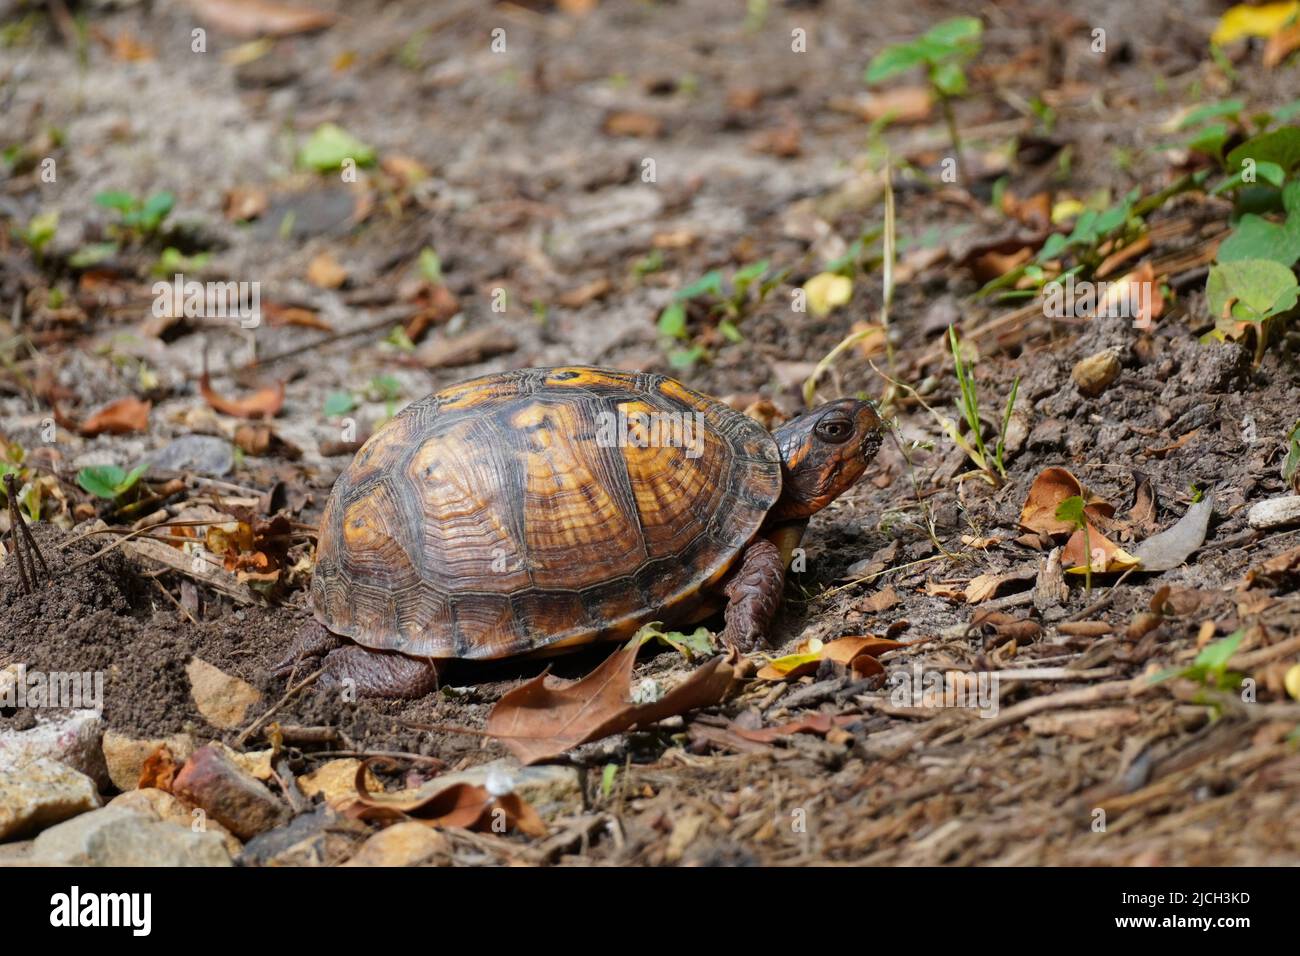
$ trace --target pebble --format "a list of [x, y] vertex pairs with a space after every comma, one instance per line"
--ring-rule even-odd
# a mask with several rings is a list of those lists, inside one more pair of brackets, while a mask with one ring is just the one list
[[1262, 530], [1300, 523], [1300, 496], [1287, 496], [1259, 502], [1251, 507], [1247, 515], [1248, 524], [1251, 528]]
[[132, 791], [138, 786], [142, 768], [146, 759], [162, 746], [167, 746], [174, 759], [179, 762], [186, 761], [196, 748], [195, 740], [187, 734], [175, 734], [168, 738], [148, 739], [138, 739], [108, 729], [104, 734], [102, 744], [108, 774], [112, 783], [119, 791]]
[[209, 815], [240, 839], [246, 841], [285, 822], [289, 816], [289, 809], [259, 781], [238, 766], [216, 747], [210, 745], [196, 750], [177, 775], [172, 786], [173, 793], [190, 804], [204, 809]]
[[99, 807], [100, 802], [94, 781], [86, 775], [53, 759], [40, 757], [26, 763], [19, 771], [0, 774], [0, 840], [26, 835]]
[[110, 806], [83, 814], [44, 831], [34, 840], [30, 860], [31, 865], [121, 867], [140, 866], [163, 867], [232, 866], [232, 860], [220, 835], [210, 831], [204, 832], [157, 819], [149, 814], [130, 807]]
[[451, 861], [451, 848], [447, 837], [430, 826], [412, 821], [404, 821], [388, 827], [371, 836], [343, 866], [348, 867], [404, 867], [428, 864], [449, 865]]

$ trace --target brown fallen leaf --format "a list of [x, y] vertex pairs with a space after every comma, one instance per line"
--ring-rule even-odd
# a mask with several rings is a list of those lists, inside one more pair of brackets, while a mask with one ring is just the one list
[[302, 454], [301, 449], [278, 434], [275, 430], [265, 425], [246, 425], [237, 427], [232, 441], [239, 449], [249, 455], [263, 457], [273, 454], [292, 460], [298, 460]]
[[347, 272], [338, 262], [331, 252], [323, 251], [312, 258], [307, 268], [306, 278], [311, 284], [323, 289], [339, 289], [347, 279]]
[[1284, 61], [1291, 53], [1300, 48], [1300, 24], [1294, 24], [1282, 29], [1270, 36], [1265, 47], [1263, 57], [1263, 63], [1265, 67], [1271, 69], [1276, 67]]
[[86, 437], [93, 437], [104, 433], [119, 435], [147, 431], [151, 403], [128, 396], [105, 405], [90, 415], [77, 429], [80, 434]]
[[334, 24], [337, 18], [334, 14], [306, 7], [272, 2], [268, 0], [188, 0], [198, 19], [213, 27], [237, 37], [284, 36], [324, 29]]
[[269, 198], [265, 189], [254, 186], [237, 186], [228, 190], [224, 197], [223, 212], [227, 219], [234, 222], [255, 220], [268, 208]]
[[293, 326], [307, 328], [325, 332], [334, 332], [333, 327], [319, 316], [314, 310], [298, 306], [287, 306], [270, 303], [264, 303], [261, 311], [271, 327]]
[[1115, 508], [1102, 499], [1086, 494], [1079, 480], [1064, 467], [1048, 467], [1038, 475], [1031, 486], [1020, 516], [1020, 525], [1024, 529], [1049, 535], [1066, 534], [1075, 530], [1074, 523], [1056, 518], [1056, 512], [1061, 503], [1072, 497], [1082, 497], [1086, 503], [1085, 512], [1090, 519], [1103, 522], [1113, 516]]
[[545, 673], [504, 694], [488, 716], [486, 728], [488, 735], [498, 739], [523, 763], [529, 764], [555, 757], [580, 744], [721, 702], [728, 696], [737, 678], [741, 660], [735, 652], [710, 659], [657, 701], [645, 704], [632, 704], [631, 676], [640, 642], [634, 641], [617, 651], [588, 676], [574, 682], [561, 682]]
[[800, 733], [826, 734], [835, 728], [847, 726], [863, 719], [860, 715], [834, 715], [821, 713], [807, 715], [780, 725], [756, 729], [746, 729], [734, 723], [729, 724], [726, 730], [746, 740], [759, 743], [769, 743], [781, 738]]
[[557, 297], [559, 304], [567, 308], [579, 308], [595, 300], [603, 298], [612, 290], [612, 284], [608, 278], [601, 277], [566, 292]]
[[475, 363], [497, 355], [508, 353], [517, 348], [517, 341], [513, 335], [503, 329], [491, 326], [478, 329], [450, 338], [431, 339], [415, 353], [415, 358], [419, 364], [428, 369], [455, 367]]
[[611, 112], [606, 115], [602, 123], [602, 130], [608, 135], [615, 136], [645, 138], [658, 138], [663, 131], [663, 120], [659, 117], [645, 112], [624, 110]]
[[410, 798], [374, 796], [368, 789], [371, 760], [357, 766], [354, 783], [357, 794], [353, 803], [344, 809], [345, 814], [357, 819], [393, 821], [410, 817], [433, 827], [450, 827], [495, 832], [497, 820], [501, 819], [511, 828], [529, 836], [540, 837], [548, 835], [547, 827], [535, 809], [514, 792], [496, 796], [483, 787], [467, 783], [460, 783], [439, 787], [436, 778]]
[[1010, 190], [1005, 190], [1002, 197], [1001, 208], [1003, 213], [1034, 229], [1045, 230], [1051, 226], [1051, 200], [1047, 191], [1040, 192], [1026, 199], [1020, 199]]
[[1086, 522], [1086, 529], [1076, 530], [1065, 545], [1061, 558], [1063, 565], [1069, 573], [1085, 573], [1089, 568], [1094, 573], [1121, 571], [1139, 565], [1140, 561], [1109, 539], [1092, 522]]
[[869, 635], [844, 637], [826, 643], [813, 639], [801, 642], [793, 654], [774, 659], [759, 670], [756, 675], [759, 679], [775, 681], [791, 680], [817, 671], [825, 659], [852, 669], [860, 678], [884, 673], [884, 669], [875, 658], [889, 650], [904, 646], [901, 642]]
[[285, 394], [285, 386], [283, 382], [261, 388], [250, 395], [237, 399], [227, 398], [214, 391], [211, 387], [209, 377], [206, 372], [200, 377], [199, 390], [201, 395], [213, 409], [224, 414], [247, 419], [270, 418], [276, 416], [283, 406]]
[[857, 608], [865, 612], [878, 614], [888, 610], [898, 604], [900, 600], [894, 587], [890, 585], [858, 603]]
[[922, 122], [928, 118], [933, 107], [933, 96], [929, 88], [924, 86], [905, 86], [861, 97], [855, 103], [857, 114], [870, 123], [888, 119], [890, 123], [905, 124]]

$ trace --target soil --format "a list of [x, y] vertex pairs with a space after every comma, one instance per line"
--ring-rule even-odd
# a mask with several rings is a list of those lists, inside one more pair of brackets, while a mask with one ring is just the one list
[[[786, 686], [755, 681], [727, 704], [582, 747], [565, 759], [584, 770], [584, 807], [617, 823], [547, 859], [548, 863], [1227, 864], [1300, 862], [1298, 717], [1278, 677], [1300, 654], [1267, 655], [1300, 632], [1296, 566], [1247, 587], [1251, 571], [1300, 545], [1296, 528], [1248, 534], [1248, 506], [1287, 493], [1280, 466], [1300, 409], [1296, 335], [1283, 336], [1256, 367], [1248, 343], [1205, 343], [1204, 267], [1169, 275], [1173, 305], [1149, 332], [1117, 320], [1046, 321], [1040, 313], [989, 333], [986, 324], [1016, 307], [981, 297], [966, 252], [1027, 231], [988, 204], [999, 175], [1017, 195], [1154, 192], [1178, 178], [1159, 125], [1179, 108], [1236, 95], [1263, 109], [1290, 100], [1286, 73], [1239, 62], [1231, 80], [1205, 54], [1217, 3], [1075, 4], [1066, 20], [1056, 4], [774, 2], [757, 26], [734, 5], [610, 1], [578, 16], [542, 3], [360, 3], [315, 5], [343, 15], [329, 30], [277, 40], [273, 54], [249, 59], [237, 40], [210, 28], [206, 54], [190, 50], [195, 11], [180, 1], [86, 8], [92, 38], [82, 59], [44, 12], [0, 53], [5, 146], [39, 143], [57, 128], [58, 183], [12, 167], [0, 184], [4, 234], [57, 207], [60, 231], [42, 261], [12, 239], [0, 244], [0, 377], [1, 435], [60, 481], [46, 520], [33, 524], [53, 583], [24, 595], [9, 561], [0, 568], [0, 662], [106, 673], [105, 724], [136, 737], [187, 731], [251, 750], [265, 743], [208, 726], [191, 699], [184, 666], [194, 655], [254, 685], [270, 707], [289, 686], [269, 672], [308, 618], [307, 570], [286, 575], [272, 601], [243, 602], [133, 554], [91, 523], [132, 524], [74, 482], [86, 465], [131, 466], [189, 432], [232, 436], [236, 422], [207, 408], [196, 384], [205, 360], [225, 395], [284, 380], [287, 398], [271, 427], [302, 454], [242, 455], [218, 485], [188, 475], [165, 509], [265, 496], [304, 530], [313, 527], [346, 455], [329, 455], [341, 424], [322, 410], [330, 393], [351, 391], [361, 437], [403, 404], [455, 381], [506, 368], [578, 362], [663, 371], [743, 407], [758, 397], [796, 414], [804, 377], [859, 322], [879, 322], [881, 270], [859, 274], [850, 303], [822, 318], [789, 310], [789, 294], [846, 243], [882, 221], [880, 150], [911, 161], [894, 179], [905, 250], [944, 246], [948, 255], [900, 281], [890, 313], [897, 375], [950, 415], [957, 388], [943, 336], [953, 322], [978, 354], [975, 374], [984, 413], [994, 425], [1015, 379], [1027, 434], [1008, 453], [1005, 483], [962, 477], [972, 465], [913, 399], [897, 398], [895, 432], [862, 482], [814, 519], [767, 653], [777, 657], [809, 639], [886, 632], [909, 645], [882, 658], [891, 679], [917, 662], [928, 671], [1064, 668], [1068, 679], [1003, 681], [998, 718], [891, 704], [889, 684], [827, 667]], [[352, 751], [433, 756], [453, 771], [505, 756], [505, 748], [478, 733], [501, 694], [544, 669], [572, 679], [593, 670], [609, 648], [590, 648], [557, 660], [453, 665], [441, 690], [418, 701], [346, 701], [309, 687], [282, 703], [280, 724], [337, 728]], [[211, 320], [148, 335], [151, 247], [125, 250], [87, 282], [66, 257], [105, 235], [109, 214], [92, 199], [108, 189], [176, 194], [169, 245], [212, 253], [205, 276], [260, 281], [264, 302], [313, 309], [334, 333], [268, 322], [253, 333]], [[1177, 521], [1197, 496], [1214, 501], [1207, 542], [1176, 570], [1070, 581], [1066, 598], [1038, 606], [1029, 594], [1053, 544], [1018, 527], [1034, 477], [1060, 465], [1125, 517], [1149, 486], [1157, 510], [1118, 543], [1127, 549]], [[863, 92], [862, 72], [872, 53], [958, 12], [985, 16], [984, 72], [956, 107], [969, 158], [995, 170], [960, 190], [935, 178], [947, 146], [940, 117], [878, 133], [830, 103]], [[738, 343], [713, 334], [706, 363], [672, 366], [654, 324], [676, 290], [706, 273], [766, 258], [787, 274], [773, 296], [745, 310]], [[410, 313], [418, 254], [434, 248], [461, 313], [418, 348], [493, 329], [513, 340], [500, 354], [450, 366], [422, 361], [384, 339]], [[293, 169], [293, 152], [321, 122], [336, 122], [386, 157], [413, 157], [431, 177], [398, 195], [368, 177], [359, 186]], [[1189, 681], [1138, 689], [1142, 675], [1187, 663], [1212, 635], [1245, 629], [1258, 701], [1207, 704]], [[1186, 195], [1149, 216], [1156, 258], [1194, 250], [1227, 226], [1228, 203]], [[53, 443], [42, 440], [52, 393], [77, 416], [133, 392], [153, 400], [147, 432], [87, 438], [61, 424]], [[882, 396], [886, 358], [849, 351], [818, 393]], [[819, 711], [853, 718], [842, 735], [793, 734], [758, 745], [727, 728], [777, 725]], [[1097, 398], [1083, 395], [1070, 379], [1074, 363], [1107, 348], [1121, 357], [1119, 378]], [[1091, 688], [1096, 695], [1042, 713], [1093, 716], [1064, 731], [1017, 716], [1027, 702]], [[1163, 587], [1196, 598], [1143, 637], [1125, 633]], [[667, 648], [644, 656], [635, 676], [671, 684], [695, 666]], [[222, 210], [234, 188], [264, 191], [269, 207], [253, 225], [232, 224]], [[1006, 642], [976, 616], [992, 608], [1041, 625], [1036, 639]], [[307, 282], [308, 263], [329, 251], [349, 275], [340, 290]], [[960, 597], [973, 577], [1024, 572], [981, 604]], [[1056, 110], [1050, 133], [1011, 104], [1042, 94]], [[518, 835], [478, 849], [483, 863], [504, 862], [530, 841]], [[1099, 69], [1086, 51], [1090, 25], [1104, 23], [1113, 47]], [[649, 137], [611, 136], [610, 115], [622, 112], [653, 131]], [[144, 44], [152, 58], [125, 62], [110, 52], [114, 36]], [[322, 746], [291, 748], [296, 773], [320, 764]], [[1111, 623], [1104, 636], [1062, 632], [1071, 618]], [[50, 289], [72, 296], [77, 314], [52, 319]], [[809, 215], [829, 225], [840, 246], [798, 227]], [[787, 54], [793, 28], [807, 30], [810, 54]], [[284, 567], [311, 556], [306, 534], [297, 536]], [[798, 138], [793, 156], [764, 148], [781, 134]], [[395, 378], [400, 399], [375, 394], [376, 375]], [[565, 297], [600, 279], [609, 287], [587, 301]], [[27, 726], [31, 715], [0, 713], [0, 731]], [[1022, 147], [1005, 170], [996, 157], [1018, 135]], [[506, 53], [487, 47], [496, 27], [506, 29]], [[658, 182], [642, 181], [643, 159], [654, 159]]]

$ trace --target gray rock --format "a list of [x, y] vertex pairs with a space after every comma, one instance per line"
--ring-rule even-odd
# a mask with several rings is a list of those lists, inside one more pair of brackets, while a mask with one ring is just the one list
[[221, 836], [214, 832], [198, 832], [174, 823], [161, 821], [131, 808], [110, 806], [82, 815], [44, 831], [35, 839], [30, 859], [31, 865], [92, 866], [165, 866], [170, 867], [231, 866], [232, 862]]
[[192, 434], [176, 439], [149, 458], [149, 471], [150, 475], [162, 472], [190, 472], [208, 477], [221, 478], [233, 469], [234, 457], [231, 444], [224, 439], [213, 436]]

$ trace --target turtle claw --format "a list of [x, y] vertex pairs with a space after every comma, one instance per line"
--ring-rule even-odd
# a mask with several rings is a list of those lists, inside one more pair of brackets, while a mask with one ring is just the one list
[[350, 644], [332, 650], [325, 656], [317, 686], [324, 689], [342, 688], [351, 690], [356, 697], [376, 697], [398, 699], [413, 699], [423, 696], [438, 688], [440, 674], [438, 662], [430, 659], [419, 659], [392, 652], [375, 651], [355, 644]]

